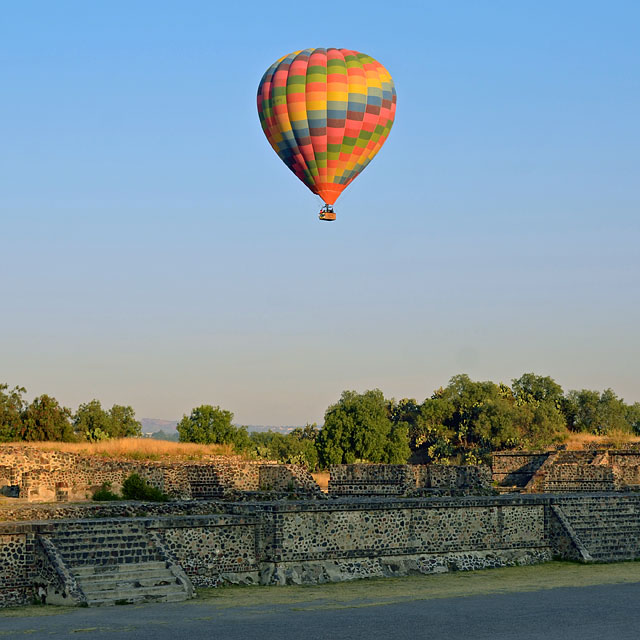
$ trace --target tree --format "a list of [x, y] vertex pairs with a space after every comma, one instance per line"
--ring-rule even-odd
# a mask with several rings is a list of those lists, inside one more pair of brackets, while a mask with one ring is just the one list
[[[262, 432], [251, 432], [250, 437], [250, 450], [259, 458], [274, 460], [284, 463], [305, 465], [311, 470], [315, 470], [318, 465], [318, 455], [314, 439], [307, 437], [299, 437], [299, 433], [304, 433], [307, 427], [295, 429], [292, 433], [284, 434], [272, 431]], [[306, 434], [311, 434], [309, 429]]]
[[512, 387], [513, 393], [517, 401], [521, 404], [535, 402], [554, 404], [559, 410], [563, 395], [562, 387], [555, 382], [550, 376], [539, 376], [533, 373], [525, 373], [519, 378], [512, 380]]
[[104, 411], [99, 400], [95, 399], [87, 403], [81, 404], [78, 408], [73, 419], [73, 423], [76, 434], [81, 438], [93, 442], [109, 439], [112, 424], [108, 413]]
[[573, 390], [569, 391], [565, 398], [563, 406], [568, 428], [573, 431], [579, 432], [594, 433], [597, 426], [598, 405], [600, 397], [599, 392], [584, 389], [582, 390]]
[[135, 410], [130, 406], [114, 405], [108, 412], [108, 430], [109, 436], [114, 438], [135, 437], [141, 436], [142, 430], [142, 426], [140, 422], [135, 419]]
[[0, 384], [0, 385], [0, 442], [5, 442], [15, 440], [19, 437], [19, 433], [21, 428], [21, 415], [25, 405], [23, 395], [27, 389], [17, 386], [10, 390], [7, 384]]
[[617, 396], [613, 390], [609, 388], [602, 392], [598, 405], [598, 425], [597, 429], [599, 434], [610, 434], [616, 432], [628, 433], [633, 431], [633, 427], [627, 420], [628, 408], [622, 399]]
[[307, 423], [304, 427], [299, 427], [295, 428], [291, 431], [290, 436], [298, 440], [307, 440], [315, 442], [320, 431], [315, 422], [312, 424]]
[[388, 417], [387, 404], [381, 391], [376, 389], [359, 394], [354, 391], [344, 391], [338, 403], [330, 406], [326, 411], [324, 425], [317, 438], [317, 446], [322, 466], [360, 461], [379, 462], [405, 462], [411, 453], [408, 444], [408, 430], [405, 423], [394, 425]]
[[579, 391], [570, 391], [565, 399], [564, 408], [568, 426], [573, 431], [604, 435], [614, 432], [631, 433], [638, 432], [638, 409], [635, 408], [637, 404], [629, 406], [610, 389], [601, 392], [583, 389]]
[[442, 397], [443, 390], [441, 389], [433, 393], [432, 398], [427, 398], [419, 408], [419, 413], [409, 430], [409, 438], [411, 449], [420, 452], [428, 462], [441, 462], [453, 455], [455, 446], [454, 441], [456, 434], [451, 427], [455, 409], [452, 403]]
[[21, 416], [21, 425], [19, 431], [19, 439], [29, 441], [71, 441], [75, 440], [71, 420], [71, 410], [60, 406], [57, 400], [45, 394], [36, 398], [28, 405], [24, 409]]
[[633, 403], [635, 404], [627, 406], [627, 412], [626, 417], [629, 424], [632, 430], [636, 435], [640, 435], [640, 402]]
[[207, 444], [232, 444], [238, 436], [236, 427], [232, 425], [233, 413], [222, 409], [218, 406], [203, 405], [192, 410], [190, 416], [184, 416], [177, 426], [180, 442], [189, 442]]
[[567, 436], [567, 423], [565, 409], [566, 403], [561, 386], [548, 376], [539, 376], [533, 373], [525, 373], [520, 378], [512, 380], [513, 394], [517, 405], [528, 408], [530, 412], [530, 417], [526, 424], [523, 442], [526, 446], [543, 447], [562, 440]]

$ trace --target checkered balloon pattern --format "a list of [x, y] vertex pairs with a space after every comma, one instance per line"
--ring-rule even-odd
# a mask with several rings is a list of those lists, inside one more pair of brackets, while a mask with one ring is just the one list
[[393, 81], [387, 70], [370, 56], [347, 49], [317, 48], [294, 52], [276, 61], [265, 73], [258, 87], [257, 104], [261, 124], [268, 141], [281, 159], [312, 192], [317, 194], [328, 204], [332, 205], [342, 192], [366, 167], [384, 143], [393, 124], [396, 107], [396, 94]]

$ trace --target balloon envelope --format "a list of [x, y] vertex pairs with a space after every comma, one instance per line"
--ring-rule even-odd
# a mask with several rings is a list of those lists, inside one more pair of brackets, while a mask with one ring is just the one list
[[370, 56], [347, 49], [317, 48], [294, 52], [281, 58], [268, 68], [259, 84], [257, 100], [259, 116], [266, 137], [280, 158], [312, 192], [317, 194], [328, 204], [332, 205], [341, 193], [368, 164], [385, 141], [393, 124], [396, 107], [396, 94], [392, 78], [386, 69]]

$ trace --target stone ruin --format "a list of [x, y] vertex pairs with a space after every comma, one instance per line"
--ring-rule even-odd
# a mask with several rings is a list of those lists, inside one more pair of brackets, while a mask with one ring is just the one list
[[[605, 562], [640, 559], [640, 494], [630, 490], [640, 488], [640, 451], [624, 449], [538, 452], [505, 452], [494, 455], [492, 470], [485, 466], [340, 464], [330, 468], [329, 500], [304, 467], [218, 457], [192, 462], [141, 462], [42, 450], [22, 445], [4, 445], [0, 447], [0, 491], [24, 499], [0, 501], [0, 608], [31, 603], [43, 587], [49, 603], [90, 606], [157, 601], [175, 601], [193, 597], [195, 588], [228, 584], [313, 584], [362, 578], [436, 573], [538, 563], [557, 557], [587, 562]], [[130, 473], [138, 473], [175, 500], [159, 503], [125, 501], [102, 503], [86, 501], [92, 490], [109, 481], [116, 491]], [[495, 495], [496, 484], [506, 495]]]
[[620, 491], [640, 490], [640, 448], [606, 449], [591, 446], [581, 451], [558, 450], [554, 451], [515, 451], [494, 453], [492, 457], [492, 478], [500, 491], [517, 491], [527, 493], [556, 493], [579, 492]]
[[490, 468], [483, 465], [472, 466], [448, 465], [431, 465], [350, 464], [330, 466], [329, 494], [333, 496], [402, 496], [413, 497], [424, 496], [489, 495], [493, 493]]
[[120, 492], [125, 479], [135, 472], [153, 486], [175, 499], [243, 499], [259, 496], [283, 496], [311, 497], [320, 495], [320, 488], [303, 466], [260, 461], [246, 461], [239, 457], [213, 456], [197, 461], [163, 462], [112, 459], [51, 450], [44, 450], [22, 445], [2, 445], [0, 449], [0, 494], [32, 501], [74, 501], [91, 499], [94, 492], [107, 482], [113, 491]]
[[[120, 492], [125, 479], [133, 473], [137, 473], [155, 487], [174, 499], [191, 500], [238, 500], [276, 498], [327, 498], [304, 466], [266, 461], [248, 461], [238, 457], [213, 456], [197, 461], [163, 462], [123, 460], [41, 449], [22, 445], [2, 445], [0, 449], [0, 495], [18, 498], [31, 502], [67, 502], [90, 500], [94, 492], [107, 482], [113, 492]], [[492, 493], [490, 469], [485, 466], [353, 464], [330, 466], [329, 497], [360, 496], [425, 496], [486, 495]]]

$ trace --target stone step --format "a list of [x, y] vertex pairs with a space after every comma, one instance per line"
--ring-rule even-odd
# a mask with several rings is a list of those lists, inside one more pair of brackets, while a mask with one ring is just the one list
[[63, 533], [53, 532], [51, 537], [61, 541], [67, 540], [80, 537], [87, 538], [121, 536], [137, 536], [144, 535], [144, 530], [138, 529], [117, 528], [84, 528], [77, 530], [68, 530]]
[[611, 522], [611, 521], [594, 520], [588, 521], [578, 521], [571, 523], [575, 530], [586, 531], [596, 530], [600, 535], [600, 533], [607, 530], [618, 531], [640, 531], [640, 522], [632, 520], [626, 520], [620, 519], [620, 520]]
[[634, 512], [622, 510], [618, 511], [603, 512], [592, 510], [594, 511], [575, 512], [563, 510], [566, 516], [572, 520], [581, 521], [587, 518], [595, 520], [598, 519], [617, 519], [626, 518], [640, 521], [640, 512]]
[[586, 503], [576, 503], [560, 504], [560, 506], [570, 512], [582, 513], [586, 512], [590, 513], [595, 512], [601, 512], [605, 513], [612, 512], [616, 512], [622, 510], [631, 513], [636, 513], [640, 512], [640, 505], [637, 503], [616, 503], [605, 505], [594, 503]]
[[125, 549], [156, 549], [151, 541], [137, 539], [133, 541], [119, 541], [115, 540], [108, 542], [89, 542], [85, 543], [81, 542], [73, 542], [62, 545], [63, 544], [54, 543], [59, 550], [64, 554], [69, 554], [82, 551], [99, 549], [102, 550]]
[[571, 523], [574, 529], [578, 531], [597, 531], [599, 536], [606, 530], [616, 531], [640, 531], [640, 522], [626, 520], [619, 520], [615, 522], [593, 520], [591, 521], [578, 521]]
[[606, 515], [602, 514], [585, 514], [584, 516], [579, 518], [569, 517], [569, 520], [578, 524], [582, 524], [589, 523], [589, 527], [593, 523], [600, 523], [604, 524], [609, 523], [615, 524], [619, 523], [634, 524], [640, 525], [640, 514], [608, 514]]
[[79, 552], [71, 554], [61, 554], [67, 564], [72, 567], [79, 565], [96, 564], [124, 564], [131, 563], [133, 564], [143, 562], [156, 561], [161, 559], [159, 553], [155, 552], [144, 553], [142, 552], [138, 553], [127, 550], [113, 550], [109, 551], [95, 551]]
[[607, 553], [605, 554], [591, 554], [593, 561], [598, 562], [606, 563], [627, 561], [632, 560], [637, 560], [639, 556], [636, 554], [631, 554], [623, 553], [617, 554]]
[[74, 571], [80, 580], [92, 582], [100, 582], [112, 580], [130, 580], [135, 579], [140, 576], [148, 576], [165, 575], [168, 570], [164, 563], [158, 562], [150, 562], [146, 563], [136, 563], [120, 565], [93, 565], [94, 571], [85, 571], [92, 566], [88, 565], [75, 568]]
[[106, 596], [99, 596], [95, 598], [87, 598], [87, 605], [92, 607], [97, 606], [111, 606], [119, 604], [137, 604], [147, 602], [179, 602], [187, 599], [187, 594], [182, 588], [174, 590], [164, 587], [153, 587], [124, 590], [116, 592], [112, 595]]
[[175, 602], [187, 599], [188, 594], [184, 587], [167, 567], [165, 561], [155, 561], [126, 564], [112, 564], [108, 565], [94, 564], [71, 568], [79, 585], [86, 597], [88, 606], [107, 606], [128, 603], [141, 603], [154, 601]]
[[141, 572], [150, 571], [166, 570], [166, 562], [162, 561], [150, 561], [150, 562], [121, 565], [114, 564], [112, 565], [86, 565], [74, 568], [74, 574], [83, 579], [90, 577], [97, 577], [119, 575], [126, 575], [132, 573], [137, 574]]
[[178, 580], [168, 571], [164, 575], [152, 577], [145, 577], [141, 576], [137, 578], [132, 576], [127, 580], [121, 580], [113, 579], [109, 581], [97, 582], [82, 580], [77, 580], [81, 587], [87, 598], [98, 597], [96, 594], [109, 596], [118, 591], [139, 589], [162, 588], [182, 590], [182, 586], [176, 581]]

